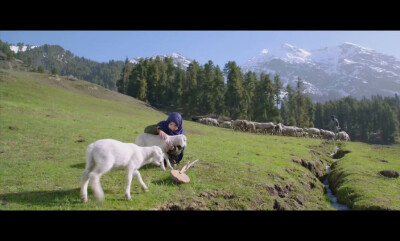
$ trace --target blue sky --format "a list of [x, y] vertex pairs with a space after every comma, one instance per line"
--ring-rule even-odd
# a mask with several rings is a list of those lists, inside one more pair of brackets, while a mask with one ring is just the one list
[[22, 43], [33, 45], [59, 45], [65, 49], [70, 51], [76, 56], [83, 57], [100, 62], [107, 62], [111, 60], [123, 60], [127, 57], [130, 59], [136, 57], [148, 57], [159, 54], [169, 54], [176, 52], [203, 64], [210, 60], [222, 68], [229, 61], [235, 61], [240, 65], [260, 53], [262, 49], [276, 48], [283, 44], [288, 43], [300, 48], [311, 50], [319, 48], [339, 45], [345, 42], [351, 42], [400, 59], [400, 31], [0, 31], [0, 40], [12, 44]]

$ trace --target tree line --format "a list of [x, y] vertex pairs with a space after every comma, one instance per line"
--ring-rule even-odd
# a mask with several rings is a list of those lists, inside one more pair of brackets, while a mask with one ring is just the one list
[[370, 99], [359, 100], [349, 97], [338, 100], [321, 103], [313, 103], [309, 97], [303, 93], [304, 87], [300, 77], [297, 81], [297, 85], [293, 87], [288, 85], [284, 88], [279, 75], [271, 76], [262, 72], [259, 76], [253, 72], [242, 73], [241, 68], [233, 61], [228, 62], [222, 70], [211, 61], [201, 66], [197, 61], [193, 61], [186, 70], [174, 65], [172, 58], [141, 58], [137, 64], [132, 64], [126, 59], [121, 75], [116, 84], [118, 91], [146, 102], [160, 109], [180, 111], [187, 118], [204, 115], [219, 116], [225, 116], [235, 119], [243, 119], [260, 122], [272, 122], [301, 127], [315, 127], [327, 130], [331, 115], [336, 115], [343, 130], [349, 133], [353, 140], [375, 143], [388, 144], [394, 143], [399, 133], [400, 111], [400, 101], [398, 96], [388, 97], [374, 96]]
[[333, 114], [337, 116], [342, 130], [344, 130], [353, 138], [351, 139], [369, 143], [386, 144], [391, 144], [395, 142], [399, 134], [400, 112], [400, 98], [396, 93], [394, 97], [373, 96], [369, 99], [365, 98], [361, 100], [357, 100], [351, 97], [343, 98], [339, 100], [315, 104], [315, 118], [314, 122], [315, 126], [322, 128], [326, 127], [329, 121], [328, 117]]

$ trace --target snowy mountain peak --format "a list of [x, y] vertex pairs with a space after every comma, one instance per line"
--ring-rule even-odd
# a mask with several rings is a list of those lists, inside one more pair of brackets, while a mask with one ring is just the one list
[[349, 46], [358, 48], [363, 49], [369, 51], [374, 51], [374, 50], [369, 48], [363, 47], [359, 45], [349, 42], [345, 42], [342, 46]]
[[266, 49], [268, 48], [263, 49], [259, 55], [254, 57], [247, 61], [244, 65], [245, 68], [249, 63], [249, 65], [253, 65], [253, 63], [258, 63], [271, 60], [274, 59], [279, 59], [282, 61], [290, 63], [312, 63], [311, 59], [308, 57], [312, 55], [310, 52], [292, 45], [288, 43], [284, 43], [286, 44], [282, 44], [279, 48], [271, 49]]

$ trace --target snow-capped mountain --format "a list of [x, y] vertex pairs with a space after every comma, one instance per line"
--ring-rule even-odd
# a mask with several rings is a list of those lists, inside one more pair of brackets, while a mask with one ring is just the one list
[[298, 76], [303, 80], [306, 94], [307, 92], [314, 101], [322, 101], [350, 96], [357, 98], [368, 97], [372, 95], [393, 96], [395, 93], [400, 94], [400, 61], [394, 57], [376, 52], [375, 50], [363, 47], [350, 42], [346, 42], [338, 46], [328, 47], [320, 49], [308, 51], [289, 44], [283, 44], [280, 48], [271, 50], [263, 49], [259, 55], [249, 60], [241, 66], [244, 72], [253, 71], [258, 74], [262, 72], [270, 74], [272, 78], [275, 74], [279, 74], [284, 85], [289, 84], [295, 86]]
[[[162, 60], [167, 57], [168, 57], [172, 58], [175, 66], [176, 67], [177, 67], [179, 62], [180, 64], [182, 69], [187, 69], [189, 65], [192, 61], [186, 57], [178, 53], [173, 53], [170, 55], [158, 55], [149, 57], [150, 59], [154, 59], [158, 56]], [[134, 58], [129, 61], [130, 62], [134, 64], [136, 64], [139, 62], [140, 58], [139, 56], [138, 58]]]
[[27, 50], [33, 49], [39, 46], [29, 45], [10, 45], [10, 50], [16, 53], [21, 52], [25, 52]]

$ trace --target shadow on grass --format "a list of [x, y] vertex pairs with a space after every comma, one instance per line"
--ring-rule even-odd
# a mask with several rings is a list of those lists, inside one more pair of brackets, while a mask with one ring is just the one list
[[84, 170], [85, 168], [86, 163], [78, 163], [80, 164], [75, 164], [70, 166], [70, 167]]
[[173, 186], [179, 185], [181, 184], [176, 182], [172, 179], [173, 178], [169, 176], [167, 177], [166, 178], [152, 181], [152, 183], [156, 185], [160, 185]]
[[28, 206], [47, 206], [45, 207], [54, 206], [62, 206], [68, 203], [73, 205], [81, 203], [80, 196], [80, 188], [76, 188], [74, 189], [65, 190], [43, 191], [31, 191], [25, 192], [4, 194], [0, 194], [1, 205], [6, 205], [9, 203], [16, 203]]
[[[84, 170], [85, 169], [86, 163], [80, 163], [72, 165], [70, 167]], [[140, 169], [151, 169], [156, 168], [161, 169], [160, 167], [155, 165], [150, 164], [145, 166], [144, 166]]]

